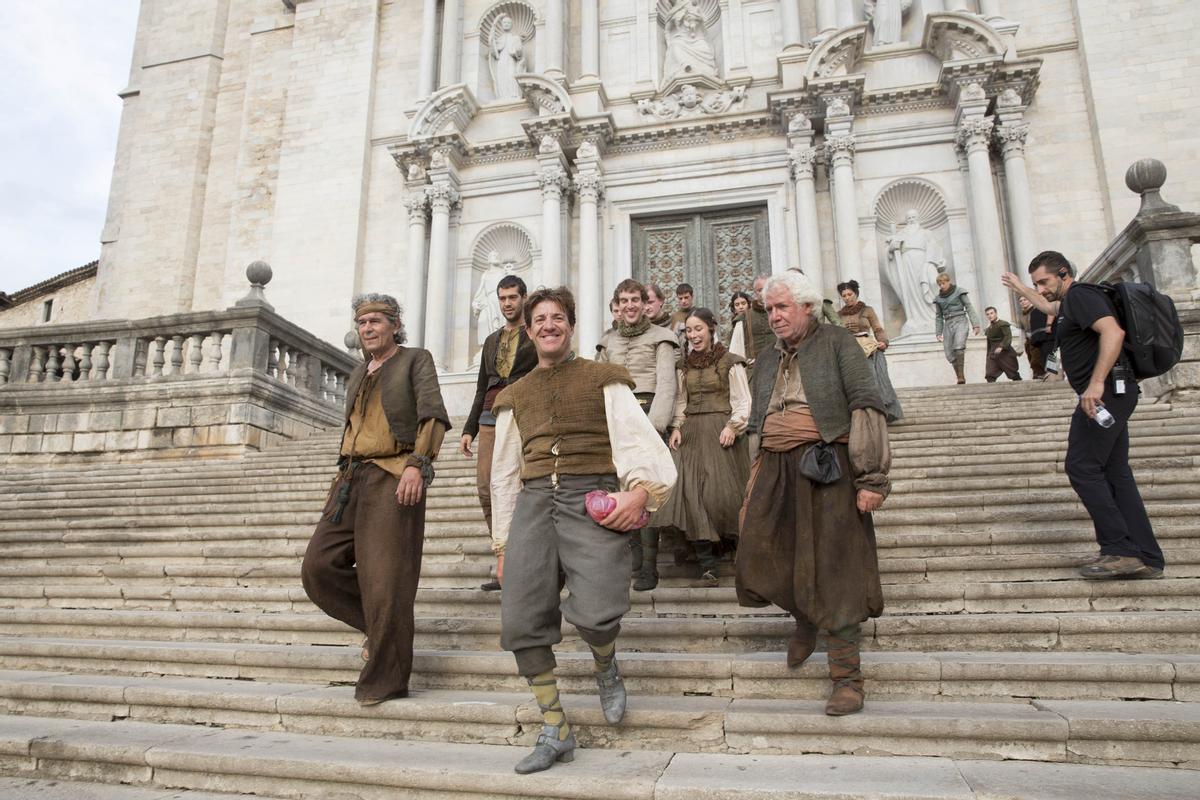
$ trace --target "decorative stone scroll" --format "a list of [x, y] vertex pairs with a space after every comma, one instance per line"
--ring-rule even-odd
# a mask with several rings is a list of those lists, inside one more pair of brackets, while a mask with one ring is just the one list
[[638, 110], [641, 115], [663, 121], [695, 116], [722, 114], [741, 105], [746, 99], [745, 87], [739, 86], [726, 90], [701, 93], [693, 84], [683, 84], [676, 93], [655, 100], [645, 99], [638, 100]]

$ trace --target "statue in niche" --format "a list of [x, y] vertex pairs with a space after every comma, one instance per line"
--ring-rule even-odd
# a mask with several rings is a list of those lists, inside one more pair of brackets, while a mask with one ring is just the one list
[[718, 79], [718, 70], [715, 52], [707, 38], [704, 15], [695, 0], [676, 0], [665, 19], [666, 55], [662, 83], [663, 87], [677, 77], [702, 76]]
[[499, 252], [493, 250], [489, 255], [488, 266], [481, 276], [479, 285], [472, 301], [472, 310], [477, 316], [477, 344], [481, 346], [487, 336], [504, 324], [504, 320], [497, 295], [497, 287], [501, 279], [515, 271], [515, 263], [511, 260], [501, 263]]
[[864, 0], [864, 13], [867, 19], [871, 21], [873, 32], [873, 40], [875, 45], [893, 44], [900, 41], [903, 17], [911, 7], [913, 0]]
[[905, 213], [905, 227], [897, 232], [893, 223], [893, 231], [887, 242], [889, 274], [905, 312], [906, 317], [900, 336], [934, 332], [934, 298], [938, 290], [935, 279], [945, 266], [940, 244], [934, 234], [922, 227], [916, 210], [910, 209]]
[[523, 41], [520, 35], [513, 30], [514, 25], [511, 17], [505, 13], [499, 17], [494, 27], [490, 42], [489, 61], [496, 99], [519, 99], [524, 95], [516, 79], [516, 75], [527, 72], [527, 68]]

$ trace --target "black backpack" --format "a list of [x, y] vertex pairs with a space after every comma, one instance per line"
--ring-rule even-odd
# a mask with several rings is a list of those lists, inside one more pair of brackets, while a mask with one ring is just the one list
[[1101, 289], [1114, 305], [1118, 321], [1125, 332], [1123, 347], [1123, 358], [1131, 370], [1135, 379], [1140, 380], [1156, 377], [1167, 372], [1179, 362], [1183, 351], [1184, 333], [1173, 301], [1147, 283], [1125, 282], [1093, 284]]

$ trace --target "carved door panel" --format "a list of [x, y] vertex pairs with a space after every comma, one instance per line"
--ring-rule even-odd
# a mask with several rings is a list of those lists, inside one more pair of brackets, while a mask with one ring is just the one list
[[692, 285], [696, 293], [696, 305], [707, 307], [718, 316], [723, 340], [727, 340], [730, 332], [729, 300], [734, 290], [750, 291], [756, 275], [770, 273], [770, 249], [765, 208], [757, 207], [635, 220], [633, 243], [633, 274], [638, 281], [658, 283], [667, 295], [670, 307], [675, 286], [685, 282]]

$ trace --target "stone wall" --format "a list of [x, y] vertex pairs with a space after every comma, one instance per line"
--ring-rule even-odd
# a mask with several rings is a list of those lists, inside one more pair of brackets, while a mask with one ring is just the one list
[[43, 324], [44, 302], [52, 301], [51, 315], [49, 323], [53, 324], [86, 322], [95, 318], [95, 302], [96, 280], [93, 276], [33, 297], [26, 301], [18, 303], [10, 308], [0, 309], [0, 329], [31, 326]]

